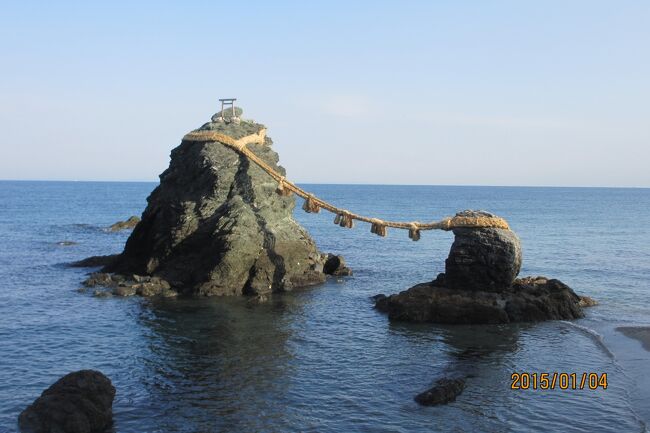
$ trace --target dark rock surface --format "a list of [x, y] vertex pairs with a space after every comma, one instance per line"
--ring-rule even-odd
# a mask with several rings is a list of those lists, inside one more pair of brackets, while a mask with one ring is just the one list
[[[327, 256], [319, 252], [310, 236], [292, 217], [295, 201], [295, 196], [282, 196], [276, 193], [277, 182], [264, 171], [234, 150], [220, 143], [185, 141], [172, 151], [169, 168], [160, 175], [160, 184], [147, 199], [148, 205], [126, 244], [124, 251], [115, 261], [104, 268], [104, 272], [153, 276], [170, 283], [173, 288], [183, 294], [204, 295], [258, 295], [321, 283], [325, 281], [323, 269]], [[209, 122], [199, 129], [222, 132], [236, 139], [262, 131], [263, 125], [242, 121], [241, 123]], [[278, 165], [278, 155], [271, 147], [272, 141], [267, 137], [264, 144], [249, 144], [248, 148], [277, 171], [284, 174], [284, 169]]]
[[461, 394], [465, 387], [465, 380], [458, 378], [454, 379], [442, 378], [437, 381], [433, 387], [415, 396], [414, 400], [421, 405], [430, 406], [444, 404], [446, 404], [455, 400], [457, 396]]
[[43, 392], [39, 398], [22, 412], [19, 417], [19, 427], [23, 433], [83, 433], [102, 432], [112, 424], [112, 405], [115, 394], [115, 389], [108, 378], [98, 371], [88, 370], [82, 370], [64, 376]]
[[[495, 228], [474, 229], [470, 228], [458, 228], [453, 230], [455, 238], [445, 265], [446, 285], [451, 289], [489, 291], [501, 291], [507, 289], [513, 282], [520, 271], [522, 260], [522, 252], [519, 239], [513, 231], [505, 229]], [[460, 216], [494, 216], [485, 212], [466, 211], [456, 214]]]
[[440, 274], [437, 279], [430, 283], [419, 284], [401, 293], [389, 296], [379, 296], [375, 298], [375, 307], [381, 311], [388, 313], [389, 319], [397, 321], [428, 322], [454, 324], [489, 324], [582, 318], [584, 314], [580, 306], [580, 297], [570, 288], [558, 280], [541, 277], [517, 279], [508, 289], [498, 292], [450, 289], [445, 284], [444, 274]]
[[128, 220], [122, 221], [120, 221], [113, 224], [109, 227], [109, 231], [115, 232], [127, 229], [132, 229], [140, 222], [140, 218], [136, 216], [132, 216], [127, 219]]
[[323, 272], [326, 274], [336, 276], [350, 276], [353, 274], [352, 270], [348, 267], [346, 265], [345, 259], [341, 255], [328, 254], [325, 262], [323, 268]]
[[111, 264], [116, 261], [120, 254], [115, 254], [113, 255], [109, 255], [93, 256], [74, 262], [70, 263], [69, 266], [74, 267], [95, 267], [106, 266]]

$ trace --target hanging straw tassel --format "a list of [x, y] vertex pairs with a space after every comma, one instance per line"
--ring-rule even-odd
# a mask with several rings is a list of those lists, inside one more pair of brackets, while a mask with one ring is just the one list
[[281, 196], [289, 196], [293, 193], [292, 192], [287, 186], [285, 182], [285, 178], [281, 177], [278, 182], [278, 188], [277, 186], [276, 192]]
[[413, 241], [417, 241], [420, 240], [420, 230], [418, 226], [418, 223], [412, 223], [410, 224], [409, 233], [409, 238], [413, 240]]
[[353, 226], [353, 220], [349, 212], [345, 211], [342, 213], [337, 215], [335, 219], [334, 223], [337, 224], [342, 227], [347, 228], [352, 228]]
[[316, 201], [313, 196], [309, 195], [305, 200], [302, 208], [308, 213], [319, 213], [320, 211], [320, 207]]
[[384, 222], [382, 220], [378, 219], [372, 219], [371, 232], [380, 236], [385, 237], [387, 234], [386, 226]]

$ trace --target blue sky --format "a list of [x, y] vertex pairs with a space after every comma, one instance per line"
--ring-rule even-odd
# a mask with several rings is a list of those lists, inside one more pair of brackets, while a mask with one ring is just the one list
[[2, 2], [0, 18], [0, 96], [0, 179], [112, 180], [155, 180], [168, 164], [170, 150], [179, 144], [183, 134], [207, 121], [218, 108], [218, 97], [238, 97], [247, 117], [266, 124], [290, 178], [300, 182], [349, 183], [493, 185], [650, 186], [650, 1], [522, 1], [284, 2], [40, 2]]

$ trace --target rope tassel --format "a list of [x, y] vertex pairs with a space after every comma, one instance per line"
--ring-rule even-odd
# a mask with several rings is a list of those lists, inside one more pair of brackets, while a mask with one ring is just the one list
[[413, 240], [413, 241], [417, 241], [420, 240], [420, 230], [417, 223], [412, 223], [410, 224], [409, 233], [409, 238]]
[[319, 213], [320, 211], [320, 207], [319, 205], [313, 196], [309, 195], [305, 200], [302, 207], [307, 213]]
[[387, 234], [386, 224], [381, 220], [377, 219], [372, 219], [371, 232], [380, 236], [385, 237]]
[[345, 211], [343, 213], [337, 214], [336, 219], [335, 217], [334, 223], [337, 224], [342, 227], [347, 228], [352, 228], [353, 226], [353, 220], [349, 212]]
[[277, 186], [276, 192], [281, 196], [289, 196], [293, 193], [292, 192], [286, 185], [284, 177], [281, 177], [278, 183], [278, 188]]

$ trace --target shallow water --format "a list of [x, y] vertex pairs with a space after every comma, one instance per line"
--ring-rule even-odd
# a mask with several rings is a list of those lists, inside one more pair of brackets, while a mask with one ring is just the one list
[[[372, 308], [371, 295], [393, 293], [430, 279], [442, 270], [453, 235], [443, 232], [424, 232], [420, 242], [409, 241], [406, 231], [390, 231], [386, 239], [371, 235], [366, 224], [347, 230], [332, 224], [333, 215], [295, 213], [312, 234], [322, 250], [343, 254], [356, 274], [349, 279], [332, 279], [324, 285], [273, 297], [269, 303], [252, 306], [240, 299], [163, 300], [100, 298], [76, 291], [87, 270], [65, 267], [65, 263], [92, 255], [120, 252], [128, 233], [107, 233], [104, 227], [142, 211], [154, 183], [0, 182], [0, 367], [0, 431], [15, 431], [17, 414], [62, 374], [84, 368], [100, 369], [111, 378], [117, 389], [113, 432], [188, 432], [211, 431], [285, 432], [463, 432], [552, 431], [575, 432], [644, 432], [650, 417], [649, 354], [640, 343], [617, 332], [615, 327], [650, 325], [650, 189], [604, 189], [306, 185], [309, 190], [346, 208], [385, 219], [434, 220], [466, 208], [487, 209], [507, 218], [523, 241], [525, 274], [558, 277], [579, 292], [601, 301], [581, 321], [499, 326], [450, 326], [393, 324]], [[606, 390], [511, 391], [510, 376], [514, 372], [607, 372], [609, 385]], [[412, 399], [437, 379], [448, 374], [468, 375], [466, 391], [451, 405], [431, 408], [419, 407]], [[63, 241], [75, 241], [76, 245], [58, 245]]]

